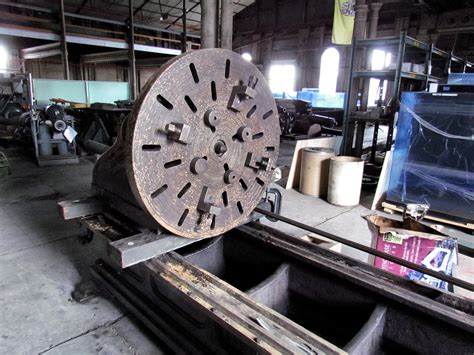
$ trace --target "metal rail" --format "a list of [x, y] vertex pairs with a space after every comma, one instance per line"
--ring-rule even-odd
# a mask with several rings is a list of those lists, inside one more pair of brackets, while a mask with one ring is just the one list
[[319, 229], [271, 212], [258, 207], [254, 209], [254, 211], [261, 214], [294, 226], [325, 237], [353, 248], [398, 264], [408, 268], [428, 275], [434, 277], [470, 291], [474, 292], [474, 284], [465, 281], [451, 276], [422, 267], [414, 263], [398, 258], [375, 249], [352, 241], [332, 234]]

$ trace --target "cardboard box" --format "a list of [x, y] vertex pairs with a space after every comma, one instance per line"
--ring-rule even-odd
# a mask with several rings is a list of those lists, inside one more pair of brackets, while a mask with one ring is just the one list
[[[432, 229], [412, 220], [402, 222], [375, 215], [365, 217], [372, 233], [372, 246], [378, 250], [391, 255], [427, 268], [436, 271], [452, 276], [454, 265], [457, 265], [458, 261], [457, 239], [441, 235]], [[405, 267], [379, 257], [370, 257], [369, 262], [379, 269], [385, 270], [393, 274], [413, 280], [427, 283], [434, 287], [446, 290], [448, 290], [449, 285], [445, 282], [420, 272], [409, 269]]]
[[402, 71], [407, 72], [411, 72], [412, 70], [412, 63], [410, 62], [406, 62], [402, 63]]
[[425, 71], [425, 64], [413, 64], [412, 67], [412, 71], [416, 73], [424, 73]]

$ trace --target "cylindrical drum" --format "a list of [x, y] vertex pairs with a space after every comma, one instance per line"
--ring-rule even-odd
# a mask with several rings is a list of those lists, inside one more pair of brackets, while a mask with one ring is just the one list
[[359, 158], [347, 156], [331, 157], [330, 164], [328, 190], [328, 202], [335, 205], [344, 206], [353, 206], [359, 203], [361, 190], [364, 164], [363, 160]]
[[45, 143], [49, 140], [52, 139], [52, 134], [51, 130], [48, 126], [44, 124], [40, 124], [39, 127], [38, 135], [38, 139], [44, 142], [42, 142], [38, 144], [39, 150], [39, 155], [42, 156], [49, 156], [53, 154], [53, 144], [51, 143]]
[[299, 188], [301, 193], [318, 197], [327, 195], [329, 168], [330, 157], [334, 157], [334, 150], [327, 148], [308, 147], [302, 149], [302, 157], [300, 175], [300, 181]]
[[68, 143], [65, 141], [57, 144], [58, 154], [61, 155], [65, 155], [69, 154]]

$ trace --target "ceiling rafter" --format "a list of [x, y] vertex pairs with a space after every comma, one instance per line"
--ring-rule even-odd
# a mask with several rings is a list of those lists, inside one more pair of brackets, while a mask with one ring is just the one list
[[[182, 10], [183, 0], [135, 0], [134, 13], [137, 23], [160, 24], [168, 29], [182, 30]], [[68, 11], [77, 14], [82, 14], [99, 17], [113, 17], [117, 19], [128, 20], [128, 6], [127, 1], [119, 0], [64, 0]], [[187, 0], [187, 18], [189, 30], [194, 31], [199, 31], [201, 10], [199, 0]], [[232, 2], [234, 3], [234, 14], [238, 13], [246, 8], [256, 2], [253, 0], [237, 0]], [[38, 0], [38, 3], [56, 5], [58, 0]], [[168, 21], [162, 19], [168, 17]]]

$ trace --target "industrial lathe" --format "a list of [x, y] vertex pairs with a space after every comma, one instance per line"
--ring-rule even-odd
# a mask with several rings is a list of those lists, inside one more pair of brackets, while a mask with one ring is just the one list
[[[98, 238], [103, 244], [103, 257], [90, 268], [97, 288], [127, 308], [173, 353], [281, 353], [326, 354], [432, 353], [472, 354], [474, 350], [474, 303], [469, 299], [400, 277], [306, 241], [285, 234], [260, 222], [263, 218], [290, 223], [417, 270], [421, 267], [278, 215], [281, 197], [278, 191], [269, 187], [277, 163], [280, 130], [277, 109], [264, 77], [256, 67], [233, 52], [220, 49], [207, 49], [182, 54], [161, 67], [144, 88], [124, 124], [115, 145], [101, 156], [95, 166], [93, 176], [93, 196], [83, 200], [59, 202], [60, 210], [65, 219], [78, 219], [89, 231], [88, 238]], [[472, 291], [472, 284], [434, 271], [420, 270]]]

